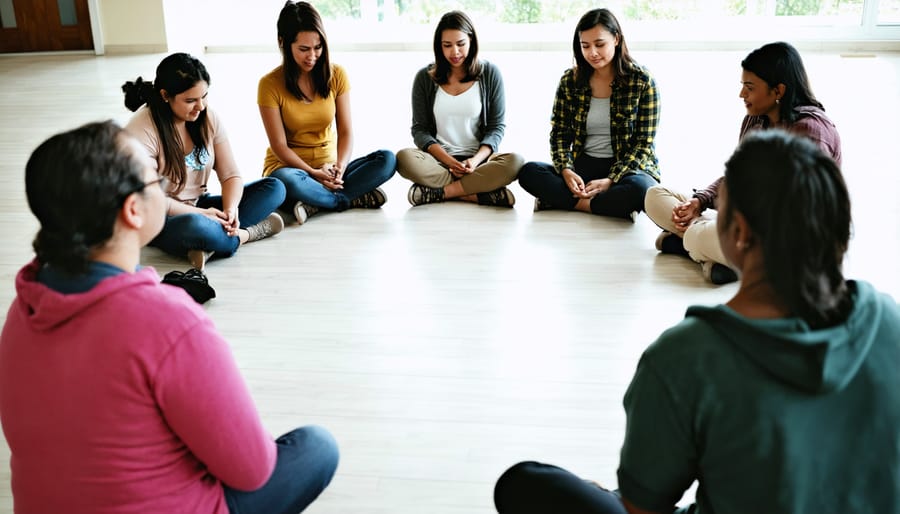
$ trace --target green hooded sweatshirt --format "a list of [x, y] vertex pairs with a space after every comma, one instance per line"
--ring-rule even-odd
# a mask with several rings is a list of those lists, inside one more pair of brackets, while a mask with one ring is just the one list
[[620, 493], [639, 508], [669, 513], [695, 479], [699, 482], [695, 503], [683, 511], [702, 514], [835, 513], [900, 513], [900, 311], [896, 302], [864, 282], [849, 282], [855, 305], [844, 323], [815, 331], [798, 318], [762, 320], [745, 318], [726, 306], [688, 308], [685, 320], [667, 331], [645, 351], [623, 401], [628, 419], [618, 474]]

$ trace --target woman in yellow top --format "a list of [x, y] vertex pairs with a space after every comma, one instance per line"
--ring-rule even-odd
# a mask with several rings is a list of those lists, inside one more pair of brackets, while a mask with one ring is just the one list
[[298, 223], [302, 224], [313, 214], [322, 209], [340, 211], [354, 207], [377, 208], [384, 204], [386, 196], [378, 187], [392, 176], [396, 168], [396, 156], [389, 150], [379, 150], [351, 161], [352, 143], [352, 127], [350, 111], [349, 84], [344, 68], [330, 63], [327, 41], [320, 15], [308, 2], [294, 2], [289, 0], [281, 10], [277, 24], [278, 38], [283, 57], [283, 64], [261, 78], [258, 87], [258, 105], [269, 142], [263, 173], [281, 180], [287, 188], [287, 199], [281, 208], [293, 211]]

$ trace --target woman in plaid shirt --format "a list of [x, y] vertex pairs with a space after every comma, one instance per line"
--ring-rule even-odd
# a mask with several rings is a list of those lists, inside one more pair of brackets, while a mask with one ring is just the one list
[[618, 21], [608, 9], [594, 9], [585, 14], [578, 23], [573, 38], [574, 67], [565, 71], [557, 88], [551, 121], [550, 145], [553, 163], [531, 162], [525, 164], [519, 174], [520, 186], [536, 197], [535, 210], [554, 209], [574, 210], [632, 220], [643, 207], [644, 196], [648, 188], [659, 182], [659, 169], [655, 149], [655, 138], [659, 120], [659, 97], [654, 80], [647, 70], [632, 60]]

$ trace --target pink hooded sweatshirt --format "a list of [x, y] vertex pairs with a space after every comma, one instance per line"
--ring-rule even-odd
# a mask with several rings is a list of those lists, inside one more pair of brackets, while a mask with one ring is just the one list
[[9, 309], [0, 340], [0, 421], [11, 452], [11, 482], [16, 513], [177, 513], [228, 514], [222, 484], [241, 490], [254, 490], [265, 484], [276, 465], [276, 444], [263, 426], [229, 348], [203, 310], [181, 289], [160, 284], [158, 274], [151, 268], [106, 278], [84, 294], [60, 294], [36, 281], [37, 262], [26, 265], [16, 276], [17, 297]]

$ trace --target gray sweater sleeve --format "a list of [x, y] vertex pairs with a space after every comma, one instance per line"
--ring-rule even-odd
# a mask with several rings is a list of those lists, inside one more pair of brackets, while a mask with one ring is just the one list
[[480, 137], [482, 145], [489, 146], [493, 152], [497, 152], [505, 131], [505, 94], [503, 81], [499, 69], [494, 65], [486, 61], [482, 61], [483, 68], [480, 83], [482, 91], [482, 114], [481, 127], [482, 133]]
[[428, 72], [430, 66], [426, 66], [417, 73], [414, 80], [411, 96], [412, 106], [412, 118], [411, 133], [415, 146], [424, 151], [432, 144], [438, 143], [435, 137], [436, 131], [436, 124], [433, 112], [433, 106], [436, 93], [437, 84], [433, 81]]

